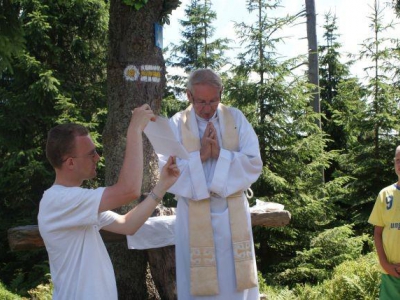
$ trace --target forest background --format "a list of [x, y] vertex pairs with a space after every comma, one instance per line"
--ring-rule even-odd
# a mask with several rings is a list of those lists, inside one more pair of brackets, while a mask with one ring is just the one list
[[[323, 38], [319, 40], [319, 77], [320, 113], [313, 110], [311, 103], [314, 89], [307, 80], [307, 54], [284, 58], [276, 49], [286, 40], [277, 33], [306, 20], [305, 10], [292, 14], [276, 15], [281, 1], [246, 1], [246, 9], [256, 17], [252, 23], [238, 22], [233, 25], [238, 39], [214, 38], [214, 23], [220, 12], [213, 10], [212, 1], [192, 1], [185, 6], [185, 17], [180, 21], [182, 38], [178, 43], [166, 45], [164, 56], [168, 69], [180, 71], [167, 73], [167, 85], [162, 102], [162, 114], [170, 116], [188, 105], [182, 100], [185, 78], [191, 70], [202, 67], [212, 68], [221, 73], [224, 83], [222, 102], [240, 108], [254, 127], [259, 139], [264, 168], [259, 180], [252, 186], [256, 199], [282, 203], [292, 216], [291, 224], [282, 228], [254, 228], [260, 288], [273, 299], [375, 299], [378, 291], [379, 275], [372, 237], [372, 227], [367, 221], [378, 192], [384, 187], [396, 182], [393, 160], [395, 147], [400, 144], [399, 127], [399, 89], [400, 49], [397, 36], [384, 34], [396, 25], [384, 19], [385, 11], [395, 12], [400, 7], [397, 1], [371, 1], [368, 23], [356, 25], [371, 28], [371, 36], [364, 40], [358, 52], [344, 55], [338, 32], [340, 22], [333, 13], [324, 14]], [[9, 297], [47, 297], [51, 288], [46, 250], [11, 252], [7, 240], [7, 229], [20, 225], [37, 224], [38, 205], [42, 194], [52, 183], [54, 175], [44, 153], [47, 131], [57, 123], [78, 122], [90, 128], [100, 154], [107, 113], [107, 58], [109, 2], [97, 0], [55, 1], [16, 0], [0, 2], [0, 192], [0, 281]], [[98, 178], [87, 185], [92, 187], [103, 185], [105, 168], [103, 159], [100, 164]], [[362, 59], [365, 63], [363, 77], [351, 72], [351, 66]], [[238, 53], [233, 61], [224, 54], [233, 44]], [[168, 199], [167, 204], [174, 206], [174, 200]]]

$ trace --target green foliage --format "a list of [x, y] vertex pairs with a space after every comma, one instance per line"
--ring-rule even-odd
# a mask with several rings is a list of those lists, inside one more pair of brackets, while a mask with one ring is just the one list
[[[334, 151], [326, 152], [327, 137], [316, 124], [320, 116], [314, 112], [310, 105], [313, 87], [307, 83], [307, 78], [292, 73], [303, 58], [299, 57], [282, 61], [274, 51], [277, 44], [283, 41], [276, 33], [285, 26], [294, 23], [299, 16], [269, 17], [270, 12], [279, 6], [279, 1], [260, 1], [258, 2], [249, 2], [249, 11], [259, 14], [254, 24], [236, 24], [237, 33], [240, 37], [240, 44], [244, 46], [244, 51], [238, 54], [240, 65], [235, 66], [224, 79], [225, 88], [224, 101], [241, 109], [252, 124], [259, 138], [261, 154], [264, 165], [263, 172], [259, 179], [252, 187], [256, 196], [262, 200], [282, 203], [292, 216], [291, 224], [283, 228], [255, 228], [254, 233], [259, 260], [259, 267], [262, 272], [274, 274], [283, 270], [281, 263], [294, 256], [296, 252], [308, 247], [311, 239], [321, 230], [335, 220], [334, 204], [328, 197], [321, 173], [338, 154]], [[268, 276], [268, 281], [273, 280]]]
[[[338, 121], [335, 117], [337, 113], [342, 114], [346, 114], [348, 107], [348, 102], [355, 98], [356, 102], [361, 103], [361, 97], [339, 97], [340, 86], [350, 81], [354, 83], [354, 79], [350, 78], [349, 66], [351, 66], [352, 62], [341, 63], [341, 45], [337, 40], [338, 38], [336, 21], [336, 17], [329, 13], [325, 15], [324, 34], [324, 38], [319, 47], [319, 71], [320, 77], [319, 82], [320, 86], [321, 106], [321, 112], [325, 115], [322, 119], [322, 128], [327, 135], [328, 139], [326, 151], [340, 151], [346, 148], [348, 139], [351, 132], [346, 131], [346, 123]], [[338, 168], [338, 163], [336, 158], [325, 171], [325, 180], [329, 181], [335, 178], [334, 173]], [[356, 83], [348, 91], [354, 92], [360, 89], [360, 84]]]
[[[341, 46], [337, 41], [336, 19], [328, 14], [324, 28], [325, 44], [320, 47], [321, 116], [315, 113], [309, 105], [313, 88], [296, 68], [304, 64], [305, 56], [281, 60], [275, 46], [285, 40], [275, 34], [303, 17], [302, 13], [292, 16], [277, 17], [272, 13], [280, 1], [248, 1], [248, 10], [258, 16], [255, 24], [236, 23], [241, 49], [237, 64], [223, 75], [224, 87], [223, 102], [241, 109], [253, 126], [259, 138], [264, 167], [261, 177], [252, 187], [258, 199], [282, 203], [293, 217], [289, 226], [278, 228], [254, 228], [258, 264], [265, 277], [259, 276], [260, 290], [272, 299], [376, 299], [379, 282], [375, 253], [360, 257], [366, 249], [372, 248], [364, 233], [373, 229], [365, 224], [379, 190], [396, 180], [392, 162], [395, 146], [399, 143], [399, 46], [379, 38], [385, 27], [380, 22], [381, 11], [370, 19], [377, 33], [376, 38], [366, 41], [361, 56], [352, 59], [368, 58], [372, 63], [365, 69], [370, 75], [364, 83], [350, 75], [351, 60], [342, 63]], [[0, 199], [0, 276], [10, 289], [24, 296], [48, 299], [52, 288], [45, 275], [49, 273], [45, 250], [16, 253], [10, 253], [7, 244], [7, 229], [18, 225], [35, 224], [39, 200], [44, 190], [52, 184], [54, 173], [46, 160], [44, 150], [47, 131], [57, 123], [78, 122], [89, 127], [96, 145], [101, 153], [101, 136], [107, 111], [105, 97], [108, 10], [107, 1], [96, 0], [57, 1], [14, 0], [0, 2]], [[227, 64], [224, 52], [227, 48], [227, 39], [213, 40], [212, 22], [217, 18], [210, 1], [192, 0], [185, 11], [187, 19], [182, 20], [183, 40], [180, 45], [173, 45], [169, 65], [189, 71], [201, 67], [219, 68]], [[184, 76], [168, 75], [170, 86], [162, 103], [162, 114], [169, 117], [187, 106], [187, 102], [175, 98], [184, 98]], [[163, 21], [181, 1], [165, 0], [161, 17]], [[0, 299], [20, 299], [7, 292], [0, 286]], [[146, 4], [147, 0], [129, 1], [138, 10]], [[175, 207], [176, 201], [168, 193], [167, 204]], [[101, 179], [87, 183], [94, 187], [102, 184]], [[314, 123], [322, 116], [322, 131]], [[101, 161], [99, 170], [101, 178], [105, 161]], [[325, 169], [325, 183], [321, 178]]]
[[344, 216], [344, 219], [352, 219], [361, 232], [365, 229], [364, 223], [372, 209], [373, 204], [380, 189], [391, 184], [397, 180], [394, 170], [393, 160], [395, 148], [400, 142], [398, 134], [400, 127], [398, 120], [400, 116], [399, 101], [400, 91], [398, 86], [392, 82], [399, 82], [398, 64], [393, 63], [399, 61], [399, 54], [393, 41], [384, 37], [385, 31], [393, 27], [393, 23], [383, 24], [383, 10], [379, 6], [379, 1], [375, 1], [375, 5], [371, 7], [372, 11], [369, 26], [374, 29], [375, 35], [363, 42], [361, 53], [355, 58], [369, 61], [365, 71], [371, 75], [366, 78], [365, 84], [361, 87], [353, 81], [341, 82], [338, 86], [338, 93], [336, 97], [343, 105], [334, 109], [333, 121], [343, 129], [346, 142], [342, 147], [343, 151], [338, 161], [337, 175], [345, 174], [355, 179], [347, 187], [349, 191], [348, 196], [342, 200], [343, 207], [350, 213]]
[[293, 300], [297, 299], [293, 291], [286, 287], [281, 288], [279, 287], [275, 287], [269, 286], [262, 290], [262, 294], [265, 295], [266, 295], [266, 299], [283, 300]]
[[380, 278], [380, 274], [375, 253], [370, 253], [370, 254], [354, 261], [347, 261], [336, 268], [333, 274], [332, 279], [324, 284], [326, 288], [326, 292], [329, 296], [330, 299], [345, 299], [343, 298], [352, 299], [377, 299], [379, 291]]
[[53, 285], [50, 278], [50, 274], [48, 275], [49, 279], [49, 283], [41, 284], [39, 285], [35, 288], [28, 291], [28, 292], [32, 299], [43, 300], [50, 300], [52, 299], [53, 289]]
[[263, 277], [261, 272], [259, 270], [257, 274], [258, 280], [258, 285], [260, 293], [261, 293], [267, 290], [268, 288], [268, 286], [265, 279]]
[[162, 99], [161, 106], [161, 114], [166, 117], [169, 118], [171, 117], [176, 113], [185, 109], [189, 105], [188, 101], [183, 101], [176, 99], [173, 95], [169, 95], [168, 97]]
[[356, 237], [351, 225], [346, 225], [325, 230], [312, 239], [308, 250], [299, 251], [296, 256], [287, 264], [288, 269], [276, 276], [275, 280], [285, 285], [292, 285], [296, 283], [305, 283], [303, 282], [314, 283], [321, 282], [329, 277], [335, 267], [346, 261], [353, 261], [360, 257], [363, 253], [364, 245], [369, 242], [369, 237], [365, 235], [357, 236]]
[[[171, 49], [166, 52], [171, 53], [165, 63], [169, 66], [179, 68], [187, 74], [195, 69], [202, 68], [210, 68], [217, 71], [228, 63], [223, 53], [228, 49], [229, 39], [213, 39], [215, 28], [211, 25], [215, 21], [217, 17], [216, 13], [212, 9], [212, 4], [210, 0], [203, 1], [195, 0], [191, 0], [184, 12], [188, 20], [180, 20], [180, 23], [184, 29], [181, 31], [182, 39], [180, 45], [171, 45]], [[173, 82], [173, 85], [170, 84], [168, 88], [174, 92], [178, 98], [185, 98], [184, 92], [185, 90], [186, 75], [178, 74], [167, 75], [168, 82]]]
[[[28, 257], [19, 257], [21, 262], [25, 262], [26, 265], [24, 266], [20, 264], [18, 269], [15, 269], [12, 280], [9, 284], [10, 290], [19, 292], [17, 293], [23, 296], [28, 296], [30, 290], [35, 287], [44, 283], [47, 283], [50, 277], [50, 271], [49, 266], [47, 260], [47, 254], [44, 249], [37, 251], [32, 251], [32, 253], [25, 254], [33, 260], [26, 262]], [[39, 254], [34, 255], [35, 252], [40, 252], [45, 254], [46, 259], [37, 255]], [[10, 266], [9, 269], [11, 270], [17, 266]]]
[[291, 289], [287, 287], [261, 286], [259, 291], [268, 296], [267, 299], [286, 300], [340, 300], [344, 299], [355, 300], [374, 300], [378, 298], [380, 279], [380, 273], [377, 266], [376, 254], [372, 252], [355, 260], [350, 261], [346, 261], [335, 267], [331, 277], [316, 285], [304, 284], [299, 284]]
[[13, 292], [8, 291], [1, 281], [0, 282], [0, 299], [5, 300], [19, 300], [23, 299], [21, 297], [17, 295], [12, 293]]
[[181, 5], [181, 1], [177, 0], [164, 0], [163, 3], [163, 8], [161, 16], [161, 24], [170, 24], [169, 15], [173, 13], [171, 12], [177, 8], [177, 7]]
[[230, 40], [226, 39], [213, 39], [215, 28], [211, 25], [217, 18], [216, 12], [212, 10], [212, 1], [208, 0], [204, 1], [192, 0], [185, 10], [188, 20], [180, 20], [180, 23], [184, 29], [182, 33], [183, 42], [179, 45], [173, 45], [170, 65], [173, 67], [182, 67], [187, 73], [194, 69], [201, 68], [210, 68], [217, 71], [226, 63], [226, 59], [223, 57], [224, 51], [228, 49], [227, 44]]
[[0, 77], [3, 72], [8, 70], [10, 73], [13, 70], [12, 63], [13, 58], [19, 56], [24, 49], [24, 45], [25, 41], [21, 22], [18, 18], [19, 12], [19, 6], [17, 1], [1, 1], [0, 4]]
[[380, 273], [377, 267], [376, 254], [372, 252], [367, 255], [363, 256], [356, 260], [352, 261], [347, 261], [335, 268], [331, 278], [316, 286], [304, 285], [298, 285], [294, 290], [297, 299], [302, 300], [311, 300], [324, 299], [329, 300], [352, 299], [374, 300], [378, 298], [380, 279]]
[[[101, 144], [100, 135], [105, 122], [106, 96], [106, 69], [108, 5], [102, 0], [46, 1], [12, 1], [19, 9], [18, 20], [23, 30], [23, 37], [26, 41], [23, 53], [13, 58], [12, 63], [13, 74], [8, 69], [3, 72], [0, 81], [0, 196], [2, 200], [0, 206], [1, 231], [0, 256], [0, 276], [7, 285], [12, 284], [14, 289], [26, 294], [28, 290], [39, 284], [44, 275], [49, 272], [39, 262], [45, 262], [48, 254], [44, 251], [34, 251], [27, 253], [11, 253], [8, 248], [6, 233], [9, 228], [20, 225], [36, 224], [39, 202], [44, 190], [51, 186], [55, 174], [45, 158], [45, 144], [48, 130], [59, 123], [76, 122], [86, 125], [92, 133], [92, 137], [101, 152]], [[99, 178], [103, 171], [100, 163]], [[99, 183], [94, 180], [93, 187]]]
[[[29, 295], [29, 299], [42, 300], [52, 300], [53, 286], [50, 279], [50, 282], [46, 283], [40, 284], [34, 288], [30, 289], [27, 294], [27, 296]], [[0, 299], [5, 300], [19, 300], [28, 299], [28, 298], [20, 296], [11, 292], [6, 288], [0, 280]], [[47, 278], [50, 278], [50, 274], [48, 274]], [[13, 289], [12, 286], [11, 289]]]
[[[162, 24], [170, 24], [169, 15], [173, 13], [171, 12], [176, 9], [181, 3], [181, 1], [177, 0], [164, 0], [163, 3], [163, 7], [161, 15], [160, 20]], [[148, 2], [148, 0], [121, 0], [124, 4], [132, 7], [137, 11], [144, 7]]]
[[139, 10], [140, 9], [147, 4], [148, 0], [122, 0], [123, 3], [129, 6], [132, 6], [135, 10]]
[[395, 7], [393, 7], [398, 17], [399, 16], [400, 18], [400, 0], [393, 0], [392, 3], [393, 1], [393, 6]]

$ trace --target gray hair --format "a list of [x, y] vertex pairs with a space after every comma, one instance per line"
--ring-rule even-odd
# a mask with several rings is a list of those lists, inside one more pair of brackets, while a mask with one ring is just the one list
[[213, 86], [219, 88], [221, 92], [223, 88], [223, 86], [222, 81], [220, 76], [214, 71], [210, 69], [198, 69], [196, 70], [191, 72], [191, 73], [188, 79], [187, 86], [188, 91], [192, 91], [193, 86], [200, 84], [205, 84]]

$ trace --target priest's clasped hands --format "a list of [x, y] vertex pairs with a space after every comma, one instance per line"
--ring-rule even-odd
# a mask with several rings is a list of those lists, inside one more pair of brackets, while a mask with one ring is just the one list
[[210, 158], [218, 159], [220, 151], [220, 148], [218, 140], [216, 128], [214, 126], [212, 122], [208, 122], [208, 123], [203, 136], [201, 140], [201, 144], [200, 153], [201, 161], [204, 162], [206, 161]]

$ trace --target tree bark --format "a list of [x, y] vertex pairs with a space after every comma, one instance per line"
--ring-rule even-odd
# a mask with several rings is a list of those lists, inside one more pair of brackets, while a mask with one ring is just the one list
[[160, 299], [177, 299], [176, 282], [175, 250], [175, 246], [168, 246], [163, 248], [151, 249], [147, 250], [148, 257], [151, 274], [159, 295]]
[[[313, 93], [313, 107], [315, 112], [320, 113], [319, 73], [318, 53], [316, 25], [315, 0], [305, 0], [306, 11], [307, 21], [307, 28], [308, 50], [308, 76], [309, 82], [315, 86]], [[317, 123], [320, 128], [321, 128], [320, 120]]]
[[[320, 106], [320, 97], [319, 74], [319, 70], [318, 49], [316, 27], [316, 19], [315, 4], [315, 0], [305, 0], [306, 13], [307, 19], [307, 28], [308, 50], [308, 78], [310, 83], [314, 86], [312, 91], [313, 101], [312, 105], [313, 105], [314, 112], [320, 114], [321, 111]], [[324, 183], [325, 181], [325, 175], [323, 167], [321, 167], [321, 182]], [[317, 126], [321, 129], [321, 119], [319, 116], [316, 122]]]
[[[153, 0], [137, 11], [133, 7], [125, 5], [122, 0], [111, 0], [110, 5], [109, 44], [107, 72], [108, 102], [108, 117], [105, 130], [103, 134], [104, 154], [106, 162], [106, 185], [110, 185], [116, 182], [123, 160], [125, 145], [126, 132], [133, 109], [145, 103], [149, 103], [155, 113], [159, 112], [165, 84], [165, 65], [161, 49], [155, 46], [155, 23], [159, 21], [163, 7], [163, 0]], [[115, 270], [119, 299], [159, 299], [148, 269], [146, 251], [130, 251], [125, 244], [108, 244], [108, 250]], [[152, 147], [144, 136], [144, 173], [142, 189], [146, 193], [154, 186], [157, 176], [157, 163]], [[117, 212], [124, 213], [131, 209], [131, 206], [121, 207]]]

